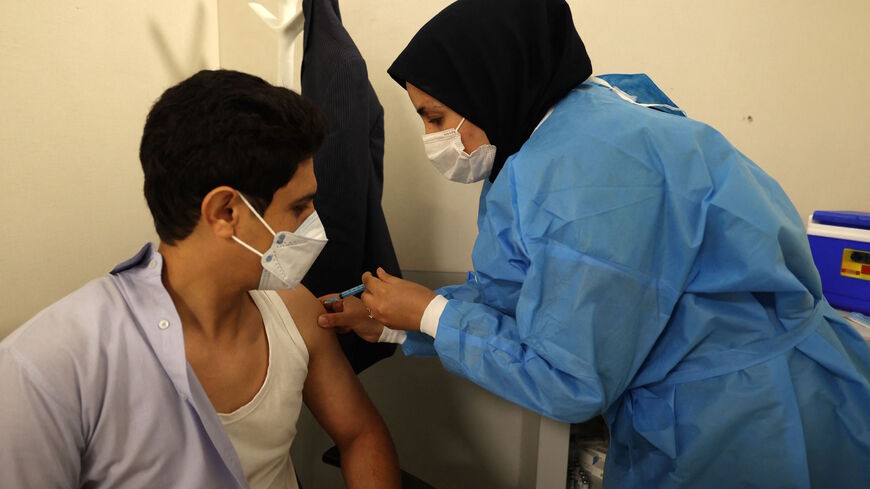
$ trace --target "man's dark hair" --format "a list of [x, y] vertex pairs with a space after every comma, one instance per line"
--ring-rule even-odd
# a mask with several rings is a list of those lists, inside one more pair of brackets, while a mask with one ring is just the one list
[[206, 194], [218, 186], [230, 186], [245, 195], [261, 214], [271, 202], [275, 192], [291, 180], [299, 163], [312, 156], [320, 146], [326, 134], [325, 118], [313, 103], [287, 89], [274, 86], [255, 76], [228, 70], [205, 71], [205, 69], [167, 90], [153, 106], [147, 118], [140, 146], [140, 159], [144, 173], [144, 193], [160, 239], [169, 245], [189, 237], [200, 217], [201, 203]]

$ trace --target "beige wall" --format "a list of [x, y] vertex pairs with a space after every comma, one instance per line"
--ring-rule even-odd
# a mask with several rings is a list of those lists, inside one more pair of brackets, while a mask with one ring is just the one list
[[154, 239], [153, 227], [142, 194], [142, 176], [138, 158], [138, 144], [147, 111], [164, 89], [201, 68], [218, 66], [217, 8], [214, 1], [170, 0], [133, 1], [61, 0], [49, 2], [28, 2], [3, 0], [0, 21], [0, 206], [5, 220], [0, 238], [0, 339], [39, 310], [135, 253], [144, 242]]
[[[870, 199], [860, 185], [870, 168], [870, 89], [870, 3], [863, 0], [820, 2], [780, 0], [765, 1], [743, 0], [724, 2], [678, 0], [601, 2], [569, 0], [577, 27], [588, 48], [596, 74], [646, 72], [692, 117], [707, 122], [724, 133], [733, 143], [781, 183], [804, 219], [815, 209], [870, 209]], [[419, 137], [423, 127], [403, 92], [386, 74], [387, 67], [421, 25], [449, 2], [444, 0], [345, 0], [342, 4], [343, 19], [367, 61], [371, 79], [386, 111], [386, 177], [384, 204], [402, 268], [416, 270], [461, 271], [470, 268], [470, 251], [476, 231], [475, 222], [479, 187], [448, 183], [427, 164]]]
[[[244, 0], [217, 0], [219, 14], [218, 19], [220, 55], [220, 64], [222, 68], [237, 70], [257, 75], [274, 84], [277, 78], [277, 34], [270, 29], [257, 17]], [[277, 17], [281, 4], [281, 0], [257, 0]], [[298, 81], [301, 59], [301, 36], [296, 44], [298, 56], [295, 73]]]
[[571, 0], [575, 20], [589, 50], [597, 73], [645, 71], [692, 117], [718, 128], [731, 142], [780, 182], [805, 220], [814, 209], [870, 209], [870, 199], [858, 184], [870, 168], [870, 116], [866, 110], [870, 105], [870, 2], [863, 0], [808, 1], [778, 0], [740, 0], [724, 2], [675, 0], [657, 1], [590, 2]]

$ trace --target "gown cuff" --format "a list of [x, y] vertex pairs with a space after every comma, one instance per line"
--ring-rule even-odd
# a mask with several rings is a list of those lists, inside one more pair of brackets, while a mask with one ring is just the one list
[[429, 304], [424, 312], [420, 326], [420, 331], [435, 339], [440, 319], [440, 318], [448, 302], [448, 300], [443, 296], [437, 295]]
[[378, 340], [378, 343], [386, 343], [403, 344], [407, 337], [407, 333], [402, 330], [393, 330], [385, 326], [384, 325], [381, 335]]

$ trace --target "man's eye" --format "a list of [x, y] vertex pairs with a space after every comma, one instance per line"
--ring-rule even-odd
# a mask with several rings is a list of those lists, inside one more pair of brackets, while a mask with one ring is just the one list
[[298, 215], [304, 212], [307, 208], [308, 207], [307, 204], [305, 205], [300, 205], [296, 206], [293, 208], [294, 212]]
[[434, 119], [430, 119], [430, 124], [437, 125], [435, 126], [440, 126], [442, 121], [442, 118], [438, 118]]

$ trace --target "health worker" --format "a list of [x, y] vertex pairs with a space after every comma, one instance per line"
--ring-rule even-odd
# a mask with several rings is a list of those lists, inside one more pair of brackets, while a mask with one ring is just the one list
[[779, 185], [710, 126], [687, 117], [646, 75], [592, 76], [591, 64], [564, 0], [458, 0], [424, 25], [390, 67], [389, 74], [405, 90], [424, 123], [423, 143], [430, 161], [446, 178], [463, 184], [483, 180], [472, 270], [466, 283], [434, 291], [380, 271], [363, 276], [367, 290], [360, 299], [344, 299], [319, 320], [322, 326], [350, 328], [367, 339], [400, 342], [406, 355], [436, 354], [446, 369], [526, 408], [564, 422], [580, 422], [602, 414], [612, 434], [605, 469], [605, 488], [741, 488], [870, 487], [870, 349], [824, 298], [800, 216]]

